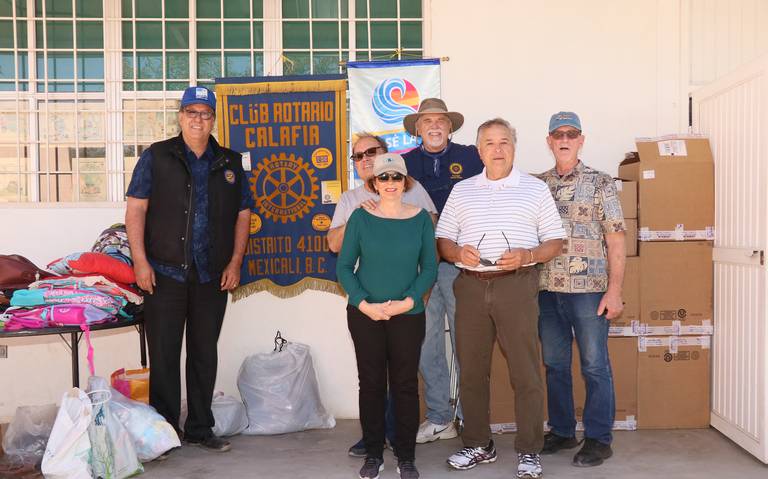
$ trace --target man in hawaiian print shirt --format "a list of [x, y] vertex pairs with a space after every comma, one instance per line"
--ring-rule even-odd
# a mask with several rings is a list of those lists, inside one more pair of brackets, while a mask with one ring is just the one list
[[612, 455], [611, 443], [615, 409], [614, 387], [607, 346], [609, 321], [620, 315], [623, 309], [622, 287], [625, 264], [625, 225], [614, 181], [611, 176], [586, 166], [578, 156], [585, 139], [579, 118], [574, 112], [557, 112], [550, 119], [547, 141], [555, 159], [555, 167], [539, 176], [549, 187], [555, 200], [568, 237], [561, 254], [542, 266], [540, 277], [539, 308], [539, 328], [546, 373], [550, 432], [546, 436], [542, 454], [551, 454], [563, 449], [571, 449], [579, 444], [575, 436], [576, 423], [572, 391], [571, 358], [574, 335], [579, 349], [582, 373], [586, 386], [586, 400], [583, 411], [584, 437], [583, 445], [573, 459], [573, 465], [582, 467], [597, 466]]

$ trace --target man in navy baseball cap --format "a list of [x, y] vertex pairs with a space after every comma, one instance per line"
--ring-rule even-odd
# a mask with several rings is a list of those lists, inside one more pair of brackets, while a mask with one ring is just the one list
[[211, 407], [218, 363], [217, 344], [226, 309], [228, 292], [240, 283], [240, 270], [248, 236], [248, 227], [253, 200], [239, 153], [218, 144], [213, 136], [216, 102], [214, 92], [204, 87], [188, 87], [183, 93], [178, 114], [180, 134], [176, 137], [154, 143], [142, 153], [133, 172], [127, 192], [126, 225], [138, 285], [144, 292], [144, 318], [151, 364], [149, 402], [175, 429], [179, 427], [181, 394], [180, 371], [182, 340], [186, 329], [187, 362], [186, 366], [188, 415], [182, 430], [176, 429], [186, 443], [214, 451], [225, 452], [232, 447], [228, 441], [213, 435], [214, 418]]

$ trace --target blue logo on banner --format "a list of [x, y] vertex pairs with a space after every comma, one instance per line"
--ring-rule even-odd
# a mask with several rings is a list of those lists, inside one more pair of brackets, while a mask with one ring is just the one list
[[377, 85], [373, 92], [372, 105], [374, 111], [379, 118], [386, 124], [402, 124], [403, 118], [407, 115], [417, 111], [419, 103], [419, 95], [415, 86], [407, 80], [402, 78], [393, 78], [384, 80]]

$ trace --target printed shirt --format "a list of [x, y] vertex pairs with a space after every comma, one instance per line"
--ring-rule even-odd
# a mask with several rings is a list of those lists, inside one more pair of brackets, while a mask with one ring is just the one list
[[626, 230], [620, 203], [613, 178], [609, 175], [589, 167], [580, 162], [571, 171], [560, 177], [555, 167], [537, 176], [547, 184], [553, 196], [567, 233], [567, 238], [562, 254], [540, 266], [540, 289], [557, 292], [575, 293], [602, 292], [607, 291], [608, 281], [607, 260], [605, 234], [619, 232]]
[[[198, 274], [199, 283], [206, 283], [212, 280], [209, 270], [208, 191], [208, 180], [214, 156], [210, 142], [200, 159], [185, 145], [186, 160], [190, 168], [195, 194], [193, 203], [191, 252], [195, 268]], [[126, 196], [147, 199], [151, 194], [153, 156], [150, 149], [146, 149], [142, 154], [134, 170]], [[180, 282], [187, 281], [187, 272], [181, 268], [157, 263], [150, 259], [150, 263], [157, 272]], [[243, 181], [240, 210], [251, 208], [254, 204], [247, 181]]]
[[445, 238], [455, 242], [460, 246], [468, 244], [479, 249], [482, 257], [494, 261], [510, 248], [533, 248], [548, 240], [565, 238], [566, 234], [549, 190], [543, 182], [514, 168], [506, 178], [493, 181], [487, 178], [484, 170], [478, 175], [458, 183], [453, 189], [438, 222], [435, 234], [437, 238]]

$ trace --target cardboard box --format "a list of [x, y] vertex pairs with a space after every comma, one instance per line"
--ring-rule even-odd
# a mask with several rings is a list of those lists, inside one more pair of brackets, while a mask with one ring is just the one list
[[[609, 338], [608, 344], [614, 378], [616, 397], [616, 413], [614, 429], [629, 430], [636, 430], [637, 400], [637, 338]], [[497, 343], [492, 358], [490, 409], [491, 428], [494, 433], [516, 432], [514, 392], [510, 384], [505, 359]], [[585, 385], [580, 371], [578, 349], [574, 343], [572, 368], [574, 387], [574, 399], [578, 424], [576, 429], [583, 430], [581, 422], [586, 394]], [[542, 362], [540, 373], [545, 386], [544, 405], [544, 423], [547, 419], [545, 369]]]
[[609, 329], [610, 336], [636, 336], [638, 327], [640, 320], [640, 258], [636, 256], [626, 258], [624, 279], [622, 291], [622, 299], [624, 303], [624, 309], [622, 313], [619, 317], [612, 320]]
[[689, 334], [693, 335], [712, 334], [713, 302], [713, 279], [712, 242], [641, 242], [639, 247], [640, 255], [640, 322], [638, 335], [672, 335]]
[[626, 257], [632, 257], [637, 256], [638, 250], [638, 220], [636, 219], [625, 218], [624, 220], [626, 226], [625, 237]]
[[708, 428], [710, 420], [710, 336], [681, 336], [677, 337], [638, 337], [638, 429]]
[[674, 240], [714, 240], [714, 163], [708, 139], [701, 137], [675, 137], [660, 139], [639, 139], [635, 142], [639, 153], [627, 157], [619, 166], [620, 178], [638, 182], [638, 203], [639, 237], [641, 241]]
[[[613, 429], [618, 430], [633, 430], [637, 428], [638, 401], [637, 396], [637, 373], [638, 363], [637, 338], [631, 337], [609, 337], [608, 342], [609, 355], [613, 374], [615, 394], [615, 421]], [[586, 397], [586, 390], [585, 383], [581, 375], [578, 349], [574, 343], [574, 353], [572, 366], [574, 390], [574, 403], [576, 407], [577, 429], [582, 430], [583, 407]]]
[[620, 179], [616, 179], [616, 186], [624, 218], [637, 219], [638, 215], [637, 207], [638, 201], [638, 194], [637, 187], [638, 185], [636, 181], [628, 181]]

